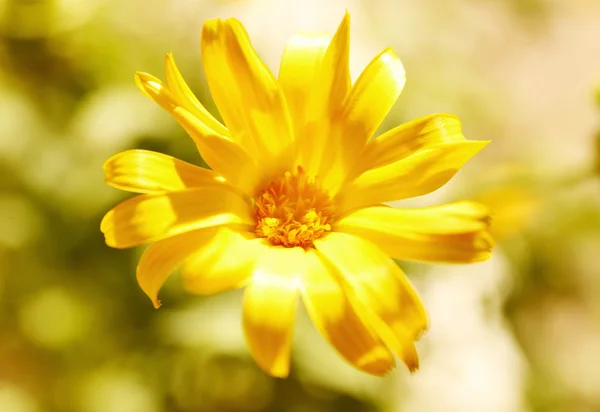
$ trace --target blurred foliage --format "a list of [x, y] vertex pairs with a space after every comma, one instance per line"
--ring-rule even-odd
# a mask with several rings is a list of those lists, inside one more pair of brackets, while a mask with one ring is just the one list
[[[525, 90], [532, 100], [522, 99], [521, 64], [501, 67], [510, 77], [478, 77], [515, 57], [520, 46], [528, 53], [539, 49], [529, 43], [528, 28], [543, 22], [545, 27], [570, 27], [578, 36], [590, 16], [600, 19], [600, 9], [585, 1], [571, 14], [564, 13], [570, 2], [516, 1], [453, 1], [442, 7], [432, 1], [398, 6], [390, 0], [368, 3], [335, 1], [330, 8], [314, 3], [240, 1], [158, 2], [102, 0], [0, 0], [0, 411], [170, 412], [213, 411], [509, 411], [600, 411], [600, 234], [600, 189], [597, 176], [600, 147], [600, 125], [585, 113], [560, 120], [550, 112], [509, 126], [511, 119], [553, 98]], [[105, 211], [127, 196], [103, 184], [101, 164], [111, 155], [126, 148], [150, 148], [202, 165], [193, 144], [176, 124], [135, 89], [132, 76], [137, 69], [161, 75], [164, 53], [172, 49], [193, 90], [212, 112], [216, 112], [199, 69], [198, 34], [202, 21], [215, 15], [236, 15], [258, 35], [257, 46], [266, 59], [282, 52], [271, 43], [284, 36], [285, 16], [293, 12], [303, 22], [327, 15], [332, 29], [347, 7], [360, 34], [353, 38], [353, 54], [364, 61], [376, 53], [368, 43], [391, 44], [406, 58], [409, 82], [403, 104], [389, 116], [385, 128], [428, 111], [455, 111], [463, 118], [468, 137], [493, 140], [486, 153], [437, 196], [444, 200], [462, 197], [478, 199], [492, 207], [498, 247], [493, 261], [463, 269], [400, 263], [414, 279], [431, 311], [432, 329], [419, 343], [423, 369], [412, 377], [401, 368], [385, 379], [370, 378], [350, 368], [323, 342], [301, 311], [296, 331], [292, 375], [288, 380], [271, 379], [259, 371], [246, 352], [239, 322], [239, 292], [204, 298], [185, 296], [175, 276], [164, 288], [162, 309], [155, 311], [136, 283], [134, 273], [140, 250], [113, 250], [105, 247], [98, 224]], [[546, 138], [543, 124], [562, 121], [568, 131], [576, 124], [590, 125], [585, 133]], [[569, 51], [592, 59], [585, 42], [572, 42]], [[552, 55], [565, 32], [541, 33], [554, 41], [545, 53]], [[550, 80], [561, 90], [571, 89], [572, 74]], [[386, 20], [390, 16], [415, 22], [403, 28]], [[514, 135], [525, 123], [533, 125], [534, 135]], [[513, 106], [506, 90], [516, 90]], [[556, 59], [578, 61], [575, 57], [556, 55]], [[581, 65], [599, 67], [597, 58]], [[540, 70], [549, 67], [540, 53]], [[500, 32], [488, 32], [496, 24]]]

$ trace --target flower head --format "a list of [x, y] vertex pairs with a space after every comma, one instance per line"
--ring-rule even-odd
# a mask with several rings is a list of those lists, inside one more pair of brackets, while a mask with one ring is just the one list
[[242, 25], [235, 19], [206, 21], [202, 30], [201, 53], [209, 88], [225, 124], [215, 119], [194, 96], [180, 74], [170, 53], [166, 59], [166, 84], [146, 73], [136, 73], [136, 82], [141, 91], [168, 111], [191, 136], [211, 171], [156, 152], [133, 150], [116, 154], [104, 164], [106, 183], [141, 195], [126, 200], [107, 213], [100, 225], [108, 245], [119, 249], [152, 242], [141, 258], [136, 272], [140, 286], [158, 308], [158, 291], [172, 271], [180, 266], [185, 286], [192, 293], [209, 294], [245, 286], [243, 324], [250, 350], [260, 367], [276, 377], [289, 374], [291, 338], [298, 297], [303, 301], [316, 327], [347, 361], [359, 369], [380, 376], [393, 368], [395, 354], [413, 371], [419, 366], [414, 343], [427, 327], [427, 316], [417, 293], [392, 258], [436, 262], [470, 263], [489, 258], [492, 243], [488, 231], [488, 211], [481, 205], [466, 201], [417, 209], [394, 209], [382, 203], [427, 194], [444, 185], [466, 162], [489, 142], [465, 140], [457, 117], [443, 114], [426, 116], [395, 128], [374, 139], [370, 139], [400, 94], [406, 80], [403, 66], [391, 48], [383, 51], [371, 61], [353, 85], [349, 73], [349, 15], [345, 16], [335, 35], [295, 35], [287, 45], [277, 79], [256, 54]]

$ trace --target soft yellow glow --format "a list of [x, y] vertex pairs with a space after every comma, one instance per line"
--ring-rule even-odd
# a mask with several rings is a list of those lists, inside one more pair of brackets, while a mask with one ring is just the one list
[[30, 394], [20, 387], [16, 386], [0, 381], [0, 411], [21, 412], [37, 412], [41, 411], [31, 394]]
[[0, 237], [0, 246], [17, 249], [24, 246], [31, 241], [39, 234], [42, 225], [39, 213], [31, 203], [26, 199], [16, 195], [2, 194], [0, 198]]
[[85, 333], [90, 321], [90, 316], [82, 302], [78, 301], [68, 290], [60, 288], [50, 288], [42, 291], [33, 297], [23, 306], [20, 319], [22, 328], [29, 338], [37, 344], [50, 348], [59, 348], [65, 346], [82, 337]]
[[108, 411], [131, 412], [163, 412], [154, 390], [148, 386], [143, 377], [132, 373], [130, 371], [117, 369], [102, 369], [89, 374], [81, 383], [81, 410], [85, 412], [104, 412]]

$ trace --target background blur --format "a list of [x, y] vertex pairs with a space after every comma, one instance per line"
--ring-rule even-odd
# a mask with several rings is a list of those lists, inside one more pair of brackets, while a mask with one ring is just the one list
[[[575, 412], [600, 411], [600, 183], [596, 177], [600, 168], [600, 2], [596, 0], [347, 0], [257, 1], [177, 0], [0, 0], [0, 412], [46, 412], [339, 411]], [[172, 50], [182, 72], [198, 96], [214, 112], [199, 58], [199, 31], [205, 18], [235, 16], [245, 24], [258, 51], [275, 73], [287, 38], [296, 30], [334, 31], [347, 8], [352, 16], [351, 62], [354, 78], [375, 54], [390, 44], [403, 59], [409, 77], [405, 91], [381, 129], [436, 111], [460, 115], [468, 138], [494, 141], [446, 187], [416, 203], [430, 204], [463, 198], [479, 199], [493, 207], [497, 248], [491, 261], [471, 266], [432, 266], [400, 262], [425, 299], [432, 327], [419, 343], [422, 369], [412, 377], [402, 366], [384, 379], [367, 376], [348, 367], [315, 331], [302, 310], [297, 323], [291, 378], [284, 380], [271, 379], [258, 370], [246, 351], [240, 324], [240, 292], [205, 298], [186, 295], [174, 275], [162, 291], [163, 308], [155, 310], [135, 282], [135, 265], [142, 249], [113, 250], [105, 246], [98, 222], [107, 210], [129, 195], [104, 185], [101, 166], [110, 155], [130, 147], [157, 150], [195, 163], [201, 162], [190, 139], [169, 115], [137, 91], [132, 78], [137, 69], [163, 77], [164, 54]]]

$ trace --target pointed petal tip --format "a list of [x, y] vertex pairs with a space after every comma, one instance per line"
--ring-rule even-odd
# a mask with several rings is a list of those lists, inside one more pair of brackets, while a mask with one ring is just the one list
[[125, 249], [131, 247], [129, 246], [124, 246], [118, 242], [114, 234], [115, 233], [109, 233], [107, 229], [107, 232], [104, 232], [105, 244], [110, 247], [116, 249]]
[[140, 71], [136, 71], [134, 74], [134, 79], [136, 82], [140, 82], [148, 76], [150, 76], [148, 73]]
[[290, 368], [290, 354], [279, 356], [275, 359], [265, 351], [264, 347], [255, 347], [250, 341], [246, 331], [246, 340], [250, 354], [260, 369], [267, 374], [273, 377], [283, 379], [287, 378], [289, 376]]
[[387, 69], [393, 77], [398, 78], [398, 81], [405, 81], [406, 75], [404, 66], [401, 60], [393, 48], [391, 46], [382, 50], [373, 60], [373, 62], [379, 62], [387, 67]]
[[140, 71], [134, 73], [134, 81], [136, 85], [137, 88], [147, 97], [151, 99], [153, 99], [152, 98], [145, 89], [143, 82], [140, 76], [140, 74], [143, 74], [143, 72], [138, 72]]
[[[142, 290], [151, 301], [154, 308], [154, 309], [158, 309], [162, 306], [162, 302], [158, 298], [158, 290], [154, 291], [153, 291], [151, 286], [149, 289], [148, 284], [144, 284], [140, 280], [140, 275], [139, 271], [136, 275], [138, 282], [139, 285]], [[139, 265], [138, 268], [139, 270]]]
[[349, 30], [350, 22], [350, 14], [348, 10], [346, 8], [344, 16], [340, 24], [339, 25], [338, 30], [339, 32], [342, 28], [346, 30]]
[[399, 357], [403, 362], [407, 368], [410, 373], [412, 374], [416, 373], [419, 369], [419, 357], [415, 347], [413, 343], [406, 346], [397, 353]]
[[423, 335], [429, 330], [430, 324], [429, 317], [425, 311], [424, 315], [425, 319], [421, 328], [416, 331], [414, 335], [414, 340], [415, 342], [420, 340]]
[[168, 52], [165, 56], [165, 67], [167, 75], [167, 79], [169, 78], [169, 74], [174, 72], [178, 74], [179, 72], [175, 63], [174, 57], [172, 52]]
[[111, 164], [112, 162], [111, 160], [113, 156], [112, 157], [108, 159], [104, 162], [102, 166], [103, 176], [105, 183], [109, 183], [107, 181], [107, 174], [111, 168]]
[[165, 69], [167, 74], [167, 78], [168, 80], [169, 72], [176, 70], [173, 54], [172, 52], [167, 52], [165, 55]]
[[113, 210], [111, 210], [105, 214], [100, 223], [100, 229], [102, 233], [106, 234], [109, 228], [110, 223], [112, 219], [113, 214], [114, 214]]
[[136, 85], [141, 92], [152, 100], [156, 100], [156, 96], [160, 91], [163, 87], [162, 82], [155, 77], [147, 73], [138, 71], [135, 74], [134, 78]]
[[202, 44], [207, 40], [212, 39], [218, 35], [218, 33], [222, 28], [224, 24], [224, 20], [220, 18], [210, 19], [205, 21], [202, 27], [201, 36]]
[[342, 34], [347, 38], [348, 38], [349, 33], [350, 19], [350, 15], [347, 9], [346, 8], [344, 16], [338, 26], [335, 33], [334, 37], [339, 36]]
[[[479, 151], [481, 150], [489, 144], [491, 143], [491, 140], [464, 140], [466, 141], [455, 143], [464, 145], [465, 144], [470, 145], [473, 149], [474, 150]], [[448, 143], [451, 144], [453, 143]]]
[[[140, 270], [140, 266], [138, 263], [138, 267], [136, 272], [136, 276], [138, 284], [144, 293], [151, 301], [154, 309], [160, 308], [162, 304], [158, 298], [158, 294], [159, 290], [155, 290], [151, 283], [145, 282]], [[162, 286], [162, 282], [159, 288]]]
[[271, 376], [275, 378], [282, 379], [286, 379], [289, 375], [290, 370], [289, 365], [286, 367], [280, 367], [266, 368], [262, 366], [259, 363], [259, 367], [266, 373]]
[[465, 262], [468, 263], [480, 263], [486, 261], [490, 259], [492, 255], [491, 247], [490, 245], [490, 250], [485, 252], [483, 252], [480, 254], [475, 258], [474, 258], [472, 262]]
[[376, 376], [385, 376], [393, 370], [395, 366], [394, 358], [388, 350], [382, 346], [374, 348], [374, 350], [362, 357], [356, 361], [356, 367], [363, 371]]
[[112, 164], [118, 159], [124, 156], [126, 156], [134, 152], [145, 151], [141, 149], [129, 149], [127, 150], [121, 151], [116, 153], [112, 155], [103, 163], [102, 168], [105, 173], [112, 168]]
[[176, 66], [172, 52], [168, 52], [165, 56], [165, 70], [167, 78], [167, 82], [171, 87], [172, 85], [169, 79], [173, 74], [175, 74], [179, 75], [179, 71]]
[[404, 359], [403, 360], [409, 371], [412, 374], [416, 373], [419, 369], [419, 360], [418, 356], [415, 351], [414, 356], [411, 356]]
[[139, 71], [138, 70], [135, 74], [135, 79], [137, 84], [138, 81], [144, 89], [147, 89], [151, 84], [152, 83], [157, 83], [161, 81], [157, 79], [157, 78], [148, 73]]

